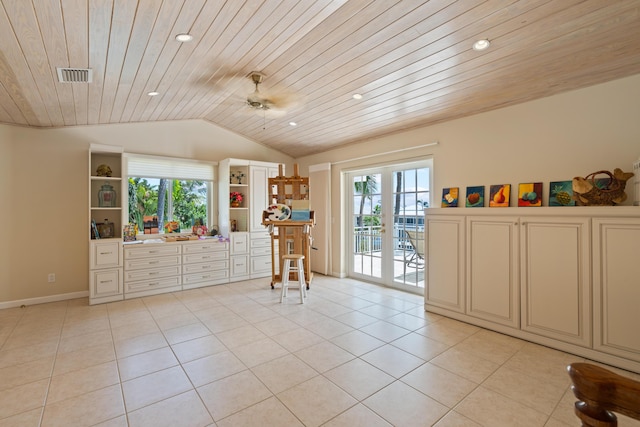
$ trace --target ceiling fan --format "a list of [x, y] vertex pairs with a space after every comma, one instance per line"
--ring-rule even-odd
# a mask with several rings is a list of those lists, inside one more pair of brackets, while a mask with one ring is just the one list
[[255, 86], [255, 90], [248, 95], [245, 102], [251, 108], [261, 114], [265, 114], [272, 117], [276, 117], [285, 115], [288, 109], [295, 107], [298, 102], [298, 97], [291, 93], [284, 91], [277, 93], [273, 93], [261, 92], [259, 87], [266, 75], [256, 71], [252, 71], [248, 76]]

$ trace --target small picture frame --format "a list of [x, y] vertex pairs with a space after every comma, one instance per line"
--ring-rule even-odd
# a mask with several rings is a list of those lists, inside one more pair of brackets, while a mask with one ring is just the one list
[[499, 184], [497, 185], [491, 185], [489, 195], [489, 207], [510, 207], [510, 184]]
[[542, 194], [543, 186], [541, 182], [534, 183], [520, 183], [518, 193], [518, 207], [538, 207], [542, 206]]
[[443, 188], [442, 198], [442, 202], [441, 207], [457, 207], [458, 205], [459, 191], [459, 187], [453, 187], [449, 188]]
[[484, 196], [485, 186], [471, 186], [467, 188], [465, 202], [465, 207], [484, 207]]
[[549, 187], [549, 206], [573, 206], [577, 205], [573, 197], [572, 180], [566, 181], [554, 181], [550, 182]]

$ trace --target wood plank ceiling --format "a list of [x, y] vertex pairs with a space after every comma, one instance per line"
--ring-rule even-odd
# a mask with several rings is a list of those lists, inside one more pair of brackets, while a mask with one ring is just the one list
[[[190, 119], [203, 119], [295, 157], [414, 127], [428, 125], [640, 73], [640, 0], [245, 0], [0, 0], [0, 122], [35, 127], [51, 127]], [[298, 101], [286, 107], [286, 114], [252, 110], [244, 101], [255, 88], [247, 76], [256, 69], [266, 76], [260, 88], [263, 95]], [[56, 67], [91, 68], [94, 77], [91, 83], [59, 83]], [[482, 53], [470, 49], [476, 39], [490, 39], [491, 47]], [[174, 36], [186, 32], [195, 37], [190, 43], [178, 43]], [[363, 94], [360, 100], [352, 99], [354, 93]]]

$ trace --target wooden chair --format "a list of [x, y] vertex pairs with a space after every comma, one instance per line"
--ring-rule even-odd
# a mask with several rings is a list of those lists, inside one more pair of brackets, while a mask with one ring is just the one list
[[617, 427], [617, 418], [614, 412], [621, 414], [634, 419], [640, 420], [640, 382], [614, 373], [604, 368], [588, 363], [572, 363], [567, 369], [573, 384], [571, 388], [574, 394], [579, 400], [575, 405], [574, 412], [581, 421], [583, 427]]
[[413, 252], [409, 253], [407, 257], [405, 258], [405, 262], [408, 267], [414, 267], [418, 269], [424, 268], [424, 250], [425, 240], [424, 232], [420, 231], [411, 231], [405, 230], [404, 232], [409, 240], [410, 243], [413, 249]]

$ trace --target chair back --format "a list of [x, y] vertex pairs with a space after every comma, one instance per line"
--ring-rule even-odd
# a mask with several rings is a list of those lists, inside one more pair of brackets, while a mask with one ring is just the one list
[[405, 230], [405, 234], [406, 234], [415, 252], [422, 258], [424, 257], [425, 233], [422, 231], [411, 231]]

